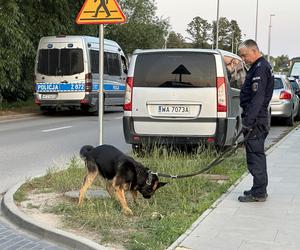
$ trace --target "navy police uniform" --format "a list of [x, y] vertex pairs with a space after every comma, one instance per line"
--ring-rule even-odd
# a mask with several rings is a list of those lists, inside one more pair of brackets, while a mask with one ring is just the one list
[[264, 143], [269, 131], [268, 116], [268, 107], [273, 94], [274, 84], [274, 79], [271, 66], [263, 57], [260, 57], [251, 67], [247, 73], [245, 81], [241, 89], [240, 96], [240, 105], [243, 109], [242, 116], [242, 122], [244, 127], [250, 134], [247, 136], [245, 131], [244, 136], [247, 137], [245, 142], [247, 163], [248, 168], [253, 177], [253, 185], [251, 189], [251, 194], [256, 197], [264, 197], [267, 193], [266, 187], [268, 183], [266, 160], [266, 156], [264, 150]]

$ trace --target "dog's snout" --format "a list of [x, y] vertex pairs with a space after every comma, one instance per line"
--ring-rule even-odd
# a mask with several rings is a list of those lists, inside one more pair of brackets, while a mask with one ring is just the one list
[[151, 195], [144, 195], [142, 196], [146, 199], [150, 199], [151, 197]]

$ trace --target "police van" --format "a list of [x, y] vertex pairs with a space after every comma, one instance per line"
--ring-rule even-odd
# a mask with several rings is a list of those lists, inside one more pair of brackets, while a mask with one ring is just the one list
[[[39, 43], [35, 66], [35, 103], [40, 106], [42, 111], [54, 111], [65, 108], [72, 109], [79, 109], [90, 112], [95, 112], [98, 110], [99, 70], [99, 38], [87, 36], [51, 36], [41, 38]], [[115, 42], [104, 38], [104, 109], [114, 106], [122, 106], [124, 102], [127, 67], [127, 60], [120, 46]]]
[[139, 149], [145, 146], [156, 144], [185, 144], [196, 145], [204, 143], [213, 143], [219, 147], [230, 145], [241, 129], [241, 109], [239, 105], [239, 97], [240, 89], [245, 79], [244, 65], [240, 57], [232, 53], [220, 50], [190, 49], [165, 49], [163, 50], [137, 50], [133, 53], [130, 63], [128, 74], [124, 108], [123, 125], [124, 134], [126, 142], [132, 145], [133, 149]]

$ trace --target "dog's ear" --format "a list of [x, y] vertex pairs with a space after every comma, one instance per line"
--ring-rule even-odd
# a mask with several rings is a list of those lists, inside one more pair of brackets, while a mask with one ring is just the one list
[[159, 189], [159, 188], [164, 186], [169, 182], [158, 182], [157, 188], [155, 189]]

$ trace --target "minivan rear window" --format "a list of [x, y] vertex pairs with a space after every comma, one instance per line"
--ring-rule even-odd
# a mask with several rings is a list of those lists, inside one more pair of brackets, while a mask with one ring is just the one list
[[170, 87], [174, 88], [197, 87], [216, 87], [216, 66], [214, 54], [194, 52], [158, 52], [156, 53], [150, 53], [140, 54], [137, 56], [134, 74], [134, 85], [137, 87]]
[[283, 84], [282, 80], [279, 78], [275, 78], [274, 81], [274, 89], [282, 89], [284, 87]]
[[83, 58], [83, 49], [42, 49], [39, 50], [37, 71], [41, 74], [52, 76], [62, 75], [66, 76], [67, 75], [71, 75], [78, 74], [84, 71]]

